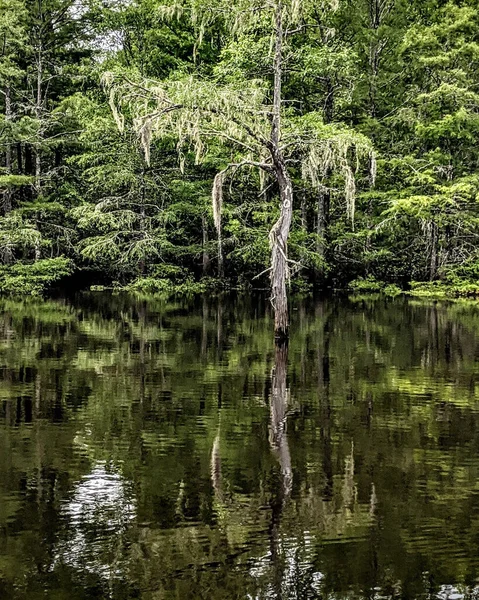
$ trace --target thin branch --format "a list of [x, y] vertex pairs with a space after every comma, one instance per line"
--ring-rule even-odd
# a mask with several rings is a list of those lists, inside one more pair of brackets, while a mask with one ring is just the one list
[[272, 267], [269, 267], [257, 275], [252, 279], [253, 281], [259, 278], [263, 275], [271, 271], [272, 271]]

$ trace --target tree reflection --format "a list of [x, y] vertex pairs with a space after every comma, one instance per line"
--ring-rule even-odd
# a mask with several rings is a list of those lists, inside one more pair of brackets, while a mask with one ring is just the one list
[[64, 597], [76, 600], [143, 598], [289, 598], [410, 598], [443, 597], [474, 585], [477, 572], [479, 444], [479, 308], [463, 304], [379, 303], [322, 303], [298, 313], [289, 346], [272, 347], [269, 317], [239, 300], [186, 304], [98, 295], [82, 299], [77, 308], [54, 302], [0, 304], [0, 598], [13, 600]]
[[276, 490], [272, 490], [271, 499], [270, 552], [273, 573], [271, 585], [274, 591], [274, 597], [280, 600], [283, 596], [283, 581], [286, 575], [287, 565], [281, 543], [280, 529], [282, 516], [285, 505], [291, 494], [293, 479], [290, 451], [287, 434], [287, 419], [288, 397], [287, 379], [288, 357], [288, 346], [287, 342], [275, 344], [275, 361], [272, 374], [272, 380], [270, 406], [270, 417], [269, 440], [273, 453], [276, 457], [280, 468], [280, 476], [279, 485]]
[[269, 439], [271, 447], [279, 463], [281, 471], [282, 487], [282, 504], [290, 496], [292, 488], [292, 478], [291, 457], [286, 430], [287, 422], [288, 393], [287, 384], [288, 348], [287, 343], [283, 343], [275, 345], [275, 362], [272, 375], [272, 385], [270, 407], [270, 432]]

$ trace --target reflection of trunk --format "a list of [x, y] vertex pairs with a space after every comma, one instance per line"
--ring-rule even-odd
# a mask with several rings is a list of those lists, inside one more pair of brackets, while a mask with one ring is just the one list
[[429, 309], [429, 320], [428, 343], [427, 366], [434, 369], [439, 359], [439, 350], [440, 346], [439, 339], [439, 332], [438, 313], [437, 306], [434, 306]]
[[39, 373], [37, 373], [35, 378], [34, 387], [34, 408], [35, 420], [36, 460], [36, 473], [37, 471], [36, 480], [37, 502], [40, 504], [42, 497], [42, 460], [43, 458], [42, 431], [40, 423], [41, 409], [41, 400], [42, 390], [41, 377]]
[[270, 551], [274, 572], [273, 583], [276, 598], [282, 598], [282, 591], [285, 565], [282, 556], [280, 533], [281, 518], [285, 503], [291, 494], [292, 486], [292, 474], [291, 459], [286, 430], [287, 412], [287, 380], [288, 348], [287, 343], [277, 343], [275, 347], [275, 363], [271, 383], [272, 387], [270, 405], [270, 432], [269, 439], [272, 450], [278, 460], [280, 467], [280, 484], [277, 488], [272, 490], [271, 500]]
[[146, 327], [146, 304], [142, 301], [139, 313], [140, 330], [139, 349], [139, 356], [140, 378], [140, 404], [143, 406], [145, 398], [146, 378], [145, 367], [146, 355], [145, 357], [146, 344], [145, 339], [146, 335], [145, 331]]
[[287, 380], [288, 348], [287, 343], [276, 344], [275, 351], [275, 363], [272, 380], [272, 389], [270, 407], [270, 443], [273, 451], [277, 457], [281, 470], [282, 483], [283, 491], [282, 496], [284, 501], [290, 495], [292, 487], [292, 476], [291, 459], [286, 430], [287, 414], [287, 397], [288, 393], [286, 384]]
[[34, 402], [35, 418], [36, 422], [40, 417], [41, 405], [41, 378], [39, 373], [37, 373], [35, 378], [34, 391]]
[[202, 330], [201, 353], [201, 357], [204, 358], [206, 357], [208, 337], [208, 306], [206, 296], [203, 296], [202, 319]]
[[219, 383], [218, 390], [217, 403], [219, 418], [219, 422], [216, 436], [214, 441], [211, 455], [210, 472], [211, 481], [217, 502], [223, 505], [228, 499], [223, 486], [223, 481], [220, 448], [221, 418], [222, 396], [222, 387]]
[[211, 480], [215, 495], [216, 498], [219, 503], [224, 503], [224, 497], [222, 483], [221, 464], [221, 460], [219, 447], [220, 443], [220, 433], [218, 427], [218, 432], [213, 444], [210, 467]]
[[[329, 381], [330, 377], [329, 368], [329, 320], [325, 320], [322, 344], [318, 343], [318, 394], [320, 399], [321, 415], [321, 421], [320, 434], [322, 443], [323, 469], [325, 480], [323, 492], [323, 497], [328, 500], [332, 498], [333, 492], [333, 465], [332, 450], [331, 427], [331, 409], [329, 389]], [[321, 305], [321, 317], [325, 311]]]
[[217, 313], [217, 345], [218, 357], [220, 360], [222, 356], [223, 344], [223, 309], [222, 298], [220, 297], [218, 298]]
[[344, 511], [352, 510], [357, 500], [357, 490], [355, 482], [355, 471], [354, 448], [354, 443], [351, 441], [351, 452], [345, 459], [345, 469], [342, 488], [342, 502]]

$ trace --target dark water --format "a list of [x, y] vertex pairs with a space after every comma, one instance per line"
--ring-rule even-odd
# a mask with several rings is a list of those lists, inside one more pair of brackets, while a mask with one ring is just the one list
[[272, 322], [265, 303], [254, 299], [168, 303], [88, 293], [72, 301], [0, 302], [0, 599], [180, 599], [437, 598], [442, 599], [479, 598], [479, 305], [360, 299], [296, 304], [289, 353], [272, 345]]

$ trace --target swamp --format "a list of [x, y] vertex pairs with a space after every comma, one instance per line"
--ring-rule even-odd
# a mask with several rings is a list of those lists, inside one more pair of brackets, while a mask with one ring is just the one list
[[7, 600], [67, 599], [71, 600], [189, 598], [248, 599], [367, 598], [442, 599], [477, 598], [479, 566], [479, 391], [478, 387], [479, 308], [475, 303], [355, 297], [293, 302], [289, 355], [272, 340], [272, 314], [267, 299], [249, 297], [146, 302], [123, 294], [83, 293], [72, 298], [43, 301], [2, 301], [0, 327], [0, 598]]

